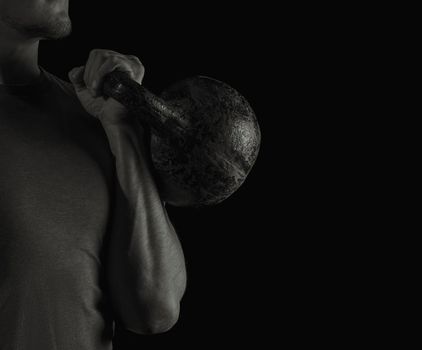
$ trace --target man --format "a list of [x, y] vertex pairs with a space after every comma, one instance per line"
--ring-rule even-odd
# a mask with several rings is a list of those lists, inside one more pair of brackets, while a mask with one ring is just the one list
[[126, 109], [115, 100], [102, 98], [98, 92], [104, 75], [116, 69], [127, 71], [140, 84], [145, 70], [137, 58], [106, 50], [92, 50], [84, 67], [75, 68], [68, 74], [72, 84], [62, 81], [38, 66], [38, 45], [40, 40], [62, 38], [71, 32], [71, 24], [68, 14], [68, 0], [0, 0], [0, 350], [111, 350], [114, 321], [127, 330], [140, 334], [160, 333], [169, 330], [178, 319], [180, 302], [185, 289], [186, 275], [182, 249], [159, 194], [152, 174], [146, 139], [142, 125], [128, 115]]

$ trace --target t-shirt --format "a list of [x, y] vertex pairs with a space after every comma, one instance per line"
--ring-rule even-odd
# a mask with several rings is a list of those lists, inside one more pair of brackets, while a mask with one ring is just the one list
[[44, 70], [34, 84], [23, 86], [0, 85], [0, 350], [111, 350], [114, 327], [113, 316], [105, 286], [104, 247], [109, 229], [114, 177], [114, 163], [107, 139], [100, 122], [84, 111], [77, 98], [71, 85]]

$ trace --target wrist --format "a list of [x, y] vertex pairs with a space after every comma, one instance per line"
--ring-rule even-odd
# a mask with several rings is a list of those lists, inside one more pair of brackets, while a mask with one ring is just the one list
[[146, 135], [144, 127], [141, 124], [133, 115], [127, 115], [126, 117], [118, 118], [113, 119], [109, 118], [100, 119], [100, 121], [110, 144], [114, 149], [117, 144], [121, 146], [127, 144], [132, 145], [143, 145], [146, 140]]
[[103, 126], [106, 127], [125, 125], [129, 124], [131, 119], [133, 119], [133, 115], [132, 117], [129, 112], [125, 110], [113, 110], [105, 109], [98, 118]]

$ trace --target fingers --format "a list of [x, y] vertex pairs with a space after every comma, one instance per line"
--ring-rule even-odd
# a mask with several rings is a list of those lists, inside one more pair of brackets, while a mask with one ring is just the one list
[[[103, 80], [106, 75], [114, 70], [118, 70], [128, 72], [132, 79], [141, 84], [145, 71], [144, 67], [138, 58], [132, 55], [124, 55], [113, 51], [107, 50], [96, 49], [91, 51], [83, 73], [83, 82], [94, 97], [100, 95]], [[72, 82], [73, 84], [72, 78], [69, 77]]]
[[141, 84], [145, 73], [145, 68], [141, 61], [140, 62], [139, 58], [133, 55], [124, 56], [131, 61], [134, 75], [133, 79], [134, 79], [140, 84]]
[[76, 67], [71, 70], [68, 75], [71, 82], [75, 88], [76, 91], [79, 91], [85, 88], [84, 75], [84, 66], [79, 66], [81, 67]]
[[98, 68], [98, 66], [102, 64], [103, 55], [99, 54], [101, 50], [92, 50], [89, 55], [88, 59], [86, 63], [84, 74], [84, 80], [87, 87], [90, 91], [92, 94], [94, 91], [92, 88], [92, 77], [95, 72]]

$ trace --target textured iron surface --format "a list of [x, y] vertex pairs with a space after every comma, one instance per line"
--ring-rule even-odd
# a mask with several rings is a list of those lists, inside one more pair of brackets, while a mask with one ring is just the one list
[[180, 114], [184, 125], [188, 125], [188, 138], [181, 149], [175, 149], [171, 142], [156, 136], [152, 136], [152, 156], [156, 169], [165, 176], [171, 175], [172, 183], [186, 193], [186, 204], [179, 201], [179, 205], [188, 205], [199, 206], [216, 204], [224, 200], [237, 190], [244, 181], [256, 160], [259, 150], [261, 134], [255, 114], [246, 100], [235, 90], [222, 82], [206, 77], [194, 77], [182, 81], [168, 88], [161, 96], [168, 104], [182, 110]]

